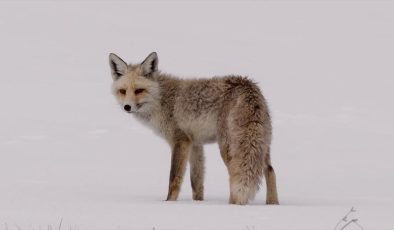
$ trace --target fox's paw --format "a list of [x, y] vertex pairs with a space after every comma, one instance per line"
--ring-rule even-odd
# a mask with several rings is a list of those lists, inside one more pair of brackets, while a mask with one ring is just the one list
[[198, 201], [203, 201], [204, 199], [204, 198], [203, 194], [193, 194], [193, 200]]
[[171, 197], [167, 197], [165, 201], [176, 201], [177, 199], [178, 198]]
[[279, 205], [279, 201], [277, 200], [267, 200], [266, 203], [268, 205]]

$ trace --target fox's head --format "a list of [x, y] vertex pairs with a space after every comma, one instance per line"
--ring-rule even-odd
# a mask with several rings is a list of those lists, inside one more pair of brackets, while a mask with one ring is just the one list
[[129, 65], [116, 55], [112, 53], [109, 56], [109, 61], [111, 69], [113, 81], [112, 88], [113, 93], [125, 112], [146, 115], [152, 112], [152, 110], [159, 102], [160, 92], [158, 83], [154, 81], [154, 77], [158, 72], [158, 56], [154, 51], [141, 63], [136, 65], [130, 64]]

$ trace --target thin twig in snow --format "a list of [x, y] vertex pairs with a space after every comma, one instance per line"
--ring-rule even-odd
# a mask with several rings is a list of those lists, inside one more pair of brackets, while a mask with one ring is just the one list
[[360, 229], [365, 230], [358, 222], [358, 221], [353, 222], [360, 228]]
[[343, 227], [339, 229], [342, 230], [346, 228], [346, 227], [352, 223], [357, 222], [357, 219], [353, 219], [348, 222], [343, 226], [341, 226]]
[[62, 230], [61, 229], [63, 219], [62, 217], [59, 225], [58, 230]]
[[356, 212], [356, 211], [353, 206], [344, 217], [339, 220], [339, 221], [334, 228], [334, 230], [336, 230], [341, 223], [341, 222], [345, 222], [346, 223], [347, 221], [347, 217], [351, 214], [349, 213]]

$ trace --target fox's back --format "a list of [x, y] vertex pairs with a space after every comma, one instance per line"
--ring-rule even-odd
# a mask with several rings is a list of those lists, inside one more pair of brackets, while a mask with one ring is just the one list
[[186, 80], [179, 80], [176, 85], [176, 89], [172, 89], [173, 98], [166, 100], [171, 100], [173, 105], [173, 116], [175, 124], [196, 142], [203, 143], [207, 143], [216, 141], [219, 127], [218, 125], [219, 117], [225, 115], [224, 112], [230, 107], [234, 105], [241, 94], [251, 92], [260, 97], [261, 95], [259, 91], [253, 88], [256, 86], [249, 80], [243, 77], [235, 76], [228, 76], [226, 77], [216, 77], [208, 79]]

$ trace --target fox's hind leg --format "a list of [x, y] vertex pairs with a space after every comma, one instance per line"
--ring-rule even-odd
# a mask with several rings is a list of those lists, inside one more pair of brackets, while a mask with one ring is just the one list
[[173, 201], [177, 200], [180, 190], [186, 168], [187, 162], [192, 146], [192, 144], [190, 140], [186, 138], [178, 138], [172, 148], [171, 166], [169, 182], [169, 188], [168, 192], [167, 201]]
[[205, 158], [204, 160], [203, 150], [203, 146], [201, 145], [193, 145], [192, 150], [190, 156], [190, 174], [191, 184], [193, 192], [193, 200], [203, 200], [204, 198], [204, 170], [205, 172], [204, 166]]
[[269, 151], [268, 149], [268, 154], [266, 154], [265, 164], [264, 167], [264, 174], [266, 182], [267, 189], [266, 198], [266, 204], [279, 204], [277, 189], [276, 184], [276, 177], [275, 172], [271, 164], [269, 156]]

